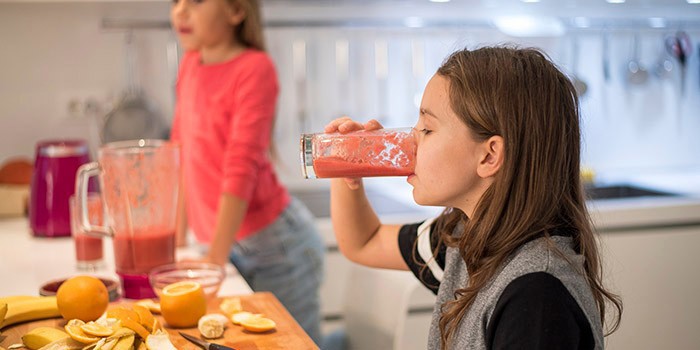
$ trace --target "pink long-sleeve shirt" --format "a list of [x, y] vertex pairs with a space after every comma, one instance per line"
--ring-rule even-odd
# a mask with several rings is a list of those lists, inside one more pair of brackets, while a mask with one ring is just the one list
[[274, 64], [265, 52], [249, 49], [230, 60], [222, 63], [203, 65], [197, 52], [186, 53], [180, 67], [177, 86], [177, 101], [171, 139], [180, 143], [188, 222], [199, 242], [210, 243], [214, 237], [217, 213], [222, 192], [244, 199], [249, 204], [244, 220], [235, 237], [241, 240], [253, 234], [274, 221], [291, 201], [286, 189], [278, 180], [268, 154], [279, 87]]

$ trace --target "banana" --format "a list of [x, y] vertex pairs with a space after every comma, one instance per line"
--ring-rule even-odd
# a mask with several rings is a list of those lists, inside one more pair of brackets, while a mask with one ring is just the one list
[[7, 303], [1, 302], [0, 303], [0, 325], [2, 324], [4, 320], [7, 313], [8, 307]]
[[50, 327], [38, 327], [29, 331], [29, 332], [22, 336], [22, 341], [25, 346], [26, 347], [32, 350], [37, 350], [53, 342], [69, 337], [69, 335], [63, 331], [59, 329]]
[[4, 319], [0, 324], [0, 329], [17, 323], [48, 318], [60, 317], [61, 315], [58, 309], [55, 295], [48, 297], [40, 297], [32, 299], [17, 301], [8, 304], [8, 309]]
[[10, 296], [0, 297], [0, 304], [5, 303], [9, 304], [20, 301], [36, 299], [42, 298], [40, 296], [20, 295], [13, 295], [15, 296]]

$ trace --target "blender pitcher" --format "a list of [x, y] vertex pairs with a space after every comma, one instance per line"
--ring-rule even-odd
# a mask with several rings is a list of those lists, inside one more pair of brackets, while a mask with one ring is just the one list
[[[175, 259], [175, 237], [177, 200], [179, 188], [179, 147], [175, 144], [161, 140], [135, 140], [108, 143], [98, 151], [98, 161], [83, 165], [79, 168], [76, 183], [76, 196], [79, 203], [79, 222], [85, 232], [112, 237], [116, 270], [121, 279], [125, 298], [136, 299], [156, 297], [148, 281], [148, 274], [151, 269], [161, 265], [173, 263]], [[87, 183], [92, 176], [99, 176], [103, 206], [105, 210], [105, 226], [91, 225], [88, 219], [87, 192]]]

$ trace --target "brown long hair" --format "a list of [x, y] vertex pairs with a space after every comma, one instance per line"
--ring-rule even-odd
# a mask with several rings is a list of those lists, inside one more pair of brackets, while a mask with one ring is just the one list
[[253, 48], [261, 51], [265, 51], [265, 44], [264, 40], [262, 16], [260, 6], [258, 0], [228, 0], [233, 6], [241, 6], [245, 13], [246, 14], [244, 19], [234, 30], [236, 39], [248, 48]]
[[[478, 140], [483, 141], [494, 135], [504, 137], [504, 162], [493, 183], [482, 196], [471, 218], [457, 210], [446, 210], [438, 221], [442, 241], [450, 247], [457, 247], [469, 273], [468, 284], [454, 293], [455, 299], [442, 305], [439, 326], [441, 332], [442, 348], [448, 347], [456, 329], [480, 290], [497, 272], [507, 258], [525, 243], [543, 233], [546, 240], [554, 229], [563, 229], [573, 232], [574, 249], [585, 258], [582, 272], [591, 288], [603, 323], [608, 301], [616, 310], [607, 334], [614, 332], [619, 326], [622, 310], [622, 302], [618, 296], [606, 290], [602, 284], [602, 269], [595, 234], [586, 206], [580, 175], [580, 127], [579, 104], [572, 83], [537, 49], [521, 49], [502, 46], [458, 51], [449, 56], [436, 73], [449, 80], [449, 94], [451, 107]], [[452, 235], [456, 227], [464, 227], [460, 235]], [[551, 240], [549, 246], [556, 250]]]

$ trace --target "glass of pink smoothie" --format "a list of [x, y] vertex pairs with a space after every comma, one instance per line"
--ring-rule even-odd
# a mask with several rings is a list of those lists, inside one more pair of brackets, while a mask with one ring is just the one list
[[[149, 271], [158, 266], [175, 262], [175, 233], [177, 200], [179, 188], [179, 147], [175, 144], [161, 140], [134, 140], [110, 143], [102, 147], [98, 154], [98, 161], [81, 166], [78, 172], [76, 200], [80, 203], [80, 223], [85, 231], [99, 233], [113, 238], [113, 243], [116, 272], [121, 278], [125, 297], [132, 299], [150, 298], [156, 296], [148, 280]], [[87, 184], [91, 176], [99, 176], [103, 200], [107, 214], [104, 225], [94, 225], [88, 221]]]
[[[71, 233], [75, 244], [75, 251], [78, 271], [88, 271], [93, 272], [102, 267], [104, 263], [103, 258], [103, 240], [101, 235], [92, 233], [85, 231], [79, 223], [79, 208], [75, 195], [71, 195], [69, 204], [70, 212]], [[87, 198], [88, 214], [88, 218], [91, 223], [95, 225], [103, 225], [103, 207], [98, 193], [89, 193]]]
[[396, 129], [381, 129], [369, 131], [358, 131], [344, 134], [338, 133], [328, 133], [302, 134], [300, 142], [300, 147], [302, 171], [305, 178], [369, 177], [388, 176], [407, 176], [413, 173], [415, 166], [416, 144], [412, 128], [398, 128]]

